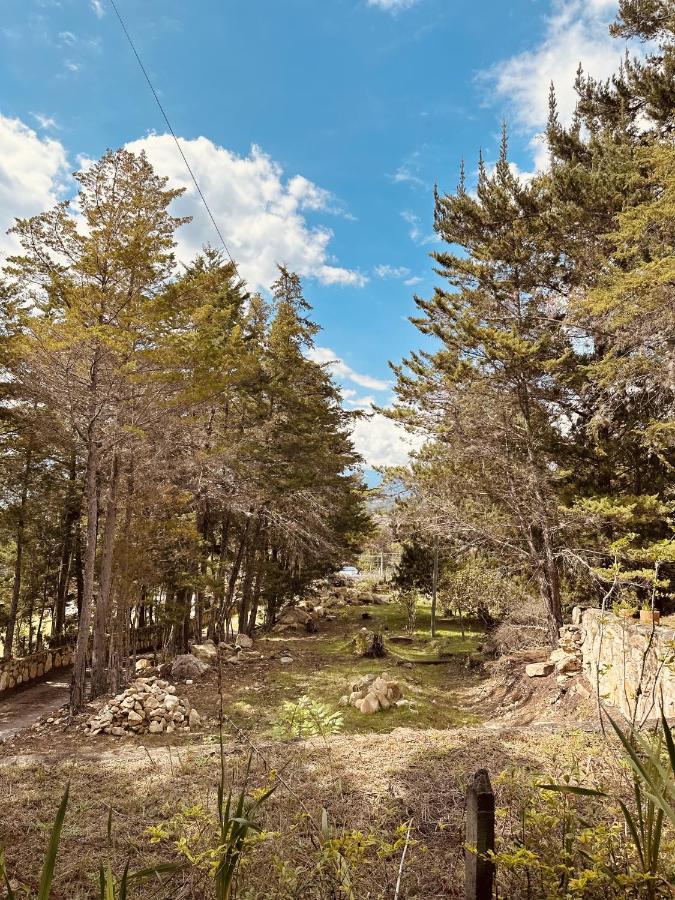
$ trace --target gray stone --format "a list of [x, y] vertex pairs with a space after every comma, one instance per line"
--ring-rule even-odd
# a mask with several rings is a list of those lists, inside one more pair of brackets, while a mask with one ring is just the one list
[[181, 680], [200, 678], [209, 669], [209, 665], [192, 654], [181, 654], [174, 659], [171, 666], [171, 673], [172, 677]]
[[211, 665], [217, 661], [218, 651], [214, 642], [209, 640], [201, 644], [196, 644], [192, 646], [191, 651], [192, 655], [202, 662]]

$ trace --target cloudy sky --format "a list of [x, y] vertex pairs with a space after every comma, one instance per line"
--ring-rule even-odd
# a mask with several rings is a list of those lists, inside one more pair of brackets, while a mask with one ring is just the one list
[[[281, 261], [306, 277], [306, 292], [323, 327], [315, 356], [332, 363], [348, 406], [388, 405], [392, 397], [388, 360], [398, 361], [420, 338], [408, 321], [415, 293], [428, 296], [435, 281], [431, 266], [433, 185], [453, 190], [462, 157], [472, 173], [481, 147], [488, 162], [496, 157], [501, 119], [509, 121], [512, 159], [523, 173], [546, 163], [538, 137], [545, 122], [549, 81], [555, 81], [561, 113], [569, 116], [575, 102], [571, 87], [579, 60], [597, 77], [614, 71], [624, 48], [606, 34], [617, 4], [612, 0], [364, 0], [191, 0], [116, 0], [233, 255], [253, 287], [264, 289], [274, 280], [275, 264]], [[204, 243], [218, 241], [107, 0], [3, 0], [0, 31], [0, 255], [12, 250], [5, 232], [15, 217], [36, 213], [73, 192], [71, 174], [82, 161], [122, 145], [145, 149], [156, 168], [187, 189], [178, 210], [195, 218], [181, 233], [178, 254], [186, 259]], [[389, 420], [376, 416], [358, 424], [355, 439], [372, 467], [404, 460], [407, 445]]]

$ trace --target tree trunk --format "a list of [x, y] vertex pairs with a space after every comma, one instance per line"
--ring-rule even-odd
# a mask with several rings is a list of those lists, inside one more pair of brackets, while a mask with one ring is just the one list
[[16, 548], [13, 585], [9, 614], [5, 636], [4, 651], [4, 659], [11, 658], [14, 640], [21, 586], [22, 563], [24, 544], [26, 506], [32, 462], [32, 450], [30, 446], [26, 450], [26, 455], [22, 482], [20, 504], [16, 530]]
[[85, 700], [86, 667], [90, 626], [95, 582], [96, 550], [98, 530], [98, 473], [99, 465], [97, 415], [98, 373], [100, 350], [96, 348], [91, 370], [89, 418], [87, 433], [87, 455], [85, 475], [85, 493], [87, 516], [87, 539], [82, 590], [82, 600], [74, 659], [70, 693], [70, 713], [71, 717], [81, 708]]
[[117, 512], [117, 491], [119, 475], [119, 460], [116, 450], [112, 458], [103, 540], [99, 590], [96, 606], [93, 640], [90, 698], [94, 699], [108, 691], [108, 674], [107, 670], [108, 652], [107, 634], [109, 626], [113, 560]]
[[230, 574], [228, 585], [228, 589], [219, 618], [219, 637], [222, 637], [222, 627], [225, 620], [230, 621], [230, 612], [234, 597], [237, 581], [247, 542], [251, 524], [252, 515], [248, 515], [242, 536]]
[[68, 588], [71, 572], [74, 537], [74, 526], [80, 514], [80, 506], [76, 494], [76, 453], [72, 452], [70, 461], [68, 493], [66, 499], [62, 522], [62, 552], [57, 589], [53, 633], [57, 635], [62, 635], [64, 631]]
[[75, 529], [75, 541], [74, 558], [75, 568], [76, 590], [77, 613], [78, 621], [81, 615], [84, 591], [84, 579], [82, 559], [82, 540], [81, 523], [78, 518]]
[[129, 583], [129, 556], [130, 536], [133, 513], [132, 500], [135, 488], [133, 455], [129, 462], [129, 470], [127, 474], [127, 486], [125, 511], [122, 540], [122, 551], [120, 565], [121, 578], [115, 620], [112, 637], [112, 645], [109, 660], [109, 681], [113, 690], [117, 690], [128, 673], [129, 669], [130, 643], [130, 613], [129, 599], [131, 587]]
[[252, 635], [255, 630], [260, 599], [264, 577], [265, 562], [267, 551], [267, 541], [265, 540], [261, 549], [258, 559], [252, 603], [247, 630], [247, 634]]
[[224, 578], [225, 580], [225, 568], [227, 557], [228, 542], [229, 538], [230, 515], [226, 514], [222, 523], [221, 538], [218, 567], [216, 581], [218, 586], [215, 595], [215, 607], [212, 612], [208, 622], [207, 636], [212, 640], [216, 641], [217, 633], [218, 623], [222, 622], [224, 615], [225, 593]]

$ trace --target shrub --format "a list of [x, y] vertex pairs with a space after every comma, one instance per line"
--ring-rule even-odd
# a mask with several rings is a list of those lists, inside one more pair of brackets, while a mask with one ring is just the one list
[[274, 729], [276, 735], [282, 737], [307, 737], [319, 735], [336, 734], [342, 730], [344, 721], [341, 713], [332, 711], [328, 705], [314, 700], [306, 696], [301, 696], [296, 702], [290, 701], [285, 701], [282, 706], [283, 711]]

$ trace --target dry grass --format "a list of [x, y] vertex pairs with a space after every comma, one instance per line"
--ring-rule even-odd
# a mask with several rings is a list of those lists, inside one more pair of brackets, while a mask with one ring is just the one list
[[[395, 667], [395, 660], [355, 660], [348, 651], [349, 634], [361, 624], [359, 615], [353, 610], [318, 636], [285, 637], [258, 641], [265, 660], [223, 670], [226, 713], [264, 750], [253, 767], [252, 788], [268, 783], [271, 768], [282, 772], [284, 783], [263, 808], [263, 824], [270, 836], [254, 845], [244, 872], [245, 898], [325, 898], [342, 896], [334, 856], [340, 848], [346, 857], [355, 898], [392, 898], [400, 857], [400, 826], [412, 818], [411, 843], [406, 859], [402, 897], [426, 899], [461, 896], [463, 799], [467, 778], [481, 766], [495, 775], [508, 767], [535, 771], [549, 758], [559, 767], [574, 744], [578, 753], [599, 754], [596, 735], [573, 738], [520, 728], [501, 730], [456, 723], [478, 722], [483, 712], [469, 701], [481, 690], [480, 678], [462, 668], [461, 661], [404, 669]], [[179, 688], [208, 719], [205, 731], [187, 736], [146, 736], [142, 739], [87, 738], [81, 731], [52, 729], [48, 734], [28, 732], [4, 747], [0, 761], [0, 795], [3, 799], [0, 832], [10, 870], [21, 880], [34, 885], [48, 831], [67, 780], [72, 784], [53, 898], [75, 900], [97, 896], [97, 866], [110, 857], [118, 874], [128, 859], [132, 869], [178, 858], [172, 838], [151, 845], [147, 827], [168, 821], [183, 808], [200, 804], [213, 813], [220, 768], [216, 721], [219, 699], [216, 675], [212, 673], [198, 684]], [[366, 717], [348, 710], [344, 734], [302, 742], [273, 740], [270, 731], [282, 702], [305, 694], [335, 703], [350, 678], [365, 671], [386, 669], [402, 676], [404, 692], [416, 698], [420, 713], [399, 712]], [[191, 868], [165, 884], [158, 880], [135, 888], [133, 898], [200, 898], [212, 895], [204, 873]], [[225, 735], [227, 778], [233, 787], [240, 785], [249, 748], [232, 732]], [[324, 808], [336, 832], [329, 842], [316, 831]], [[113, 811], [113, 849], [107, 847], [106, 826], [110, 807]], [[392, 628], [391, 610], [379, 606], [371, 611]], [[281, 650], [291, 651], [295, 663], [286, 667], [278, 660]], [[423, 651], [420, 635], [414, 652]]]

